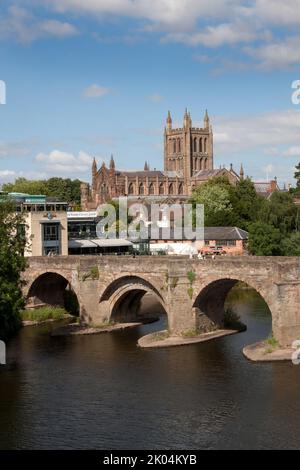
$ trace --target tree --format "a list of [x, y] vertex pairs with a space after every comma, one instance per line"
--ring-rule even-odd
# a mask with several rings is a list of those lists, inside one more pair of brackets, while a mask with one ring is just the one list
[[254, 255], [261, 256], [274, 256], [282, 254], [280, 246], [281, 244], [281, 235], [279, 229], [275, 228], [272, 226], [262, 222], [256, 222], [249, 225], [249, 237], [248, 248], [250, 253]]
[[22, 214], [16, 211], [13, 203], [6, 199], [0, 200], [0, 294], [0, 339], [4, 339], [14, 333], [21, 324], [19, 313], [24, 306], [24, 302], [21, 288], [22, 284], [21, 279], [21, 274], [24, 270], [26, 266], [26, 261], [23, 255], [25, 246], [25, 238], [22, 229], [24, 222]]
[[287, 237], [282, 240], [282, 254], [285, 256], [300, 256], [300, 232], [296, 232], [292, 233]]
[[20, 192], [34, 195], [38, 194], [42, 194], [47, 196], [56, 198], [63, 202], [80, 204], [81, 195], [80, 192], [80, 187], [81, 183], [79, 179], [72, 180], [68, 178], [66, 179], [58, 177], [53, 177], [47, 180], [28, 180], [25, 178], [17, 178], [15, 182], [4, 184], [2, 189], [6, 192]]
[[276, 191], [272, 195], [269, 201], [266, 201], [267, 203], [263, 208], [259, 215], [260, 220], [267, 223], [280, 230], [280, 233], [284, 236], [293, 231], [297, 230], [297, 213], [298, 209], [293, 200], [293, 196], [289, 193]]
[[14, 183], [7, 183], [3, 185], [3, 191], [8, 192], [16, 192], [28, 194], [46, 194], [46, 186], [45, 181], [37, 180], [28, 180], [25, 178], [21, 177], [16, 179]]
[[297, 185], [299, 185], [300, 179], [300, 162], [295, 166], [296, 172], [294, 173], [294, 177], [297, 181]]
[[236, 219], [231, 201], [230, 186], [228, 180], [221, 178], [215, 178], [197, 187], [194, 191], [190, 201], [193, 205], [200, 204], [204, 204], [204, 212], [205, 226], [226, 226], [235, 225]]
[[241, 228], [247, 230], [250, 223], [257, 221], [258, 214], [262, 209], [265, 206], [266, 200], [257, 194], [253, 183], [248, 177], [246, 179], [239, 181], [236, 186], [232, 186], [230, 191], [231, 197], [231, 201], [233, 208], [234, 213], [237, 221], [236, 225]]

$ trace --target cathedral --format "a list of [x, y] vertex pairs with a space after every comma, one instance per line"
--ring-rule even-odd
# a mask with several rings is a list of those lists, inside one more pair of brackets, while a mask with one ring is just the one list
[[95, 158], [92, 167], [92, 185], [81, 183], [81, 204], [83, 210], [94, 210], [100, 204], [121, 196], [127, 196], [134, 201], [154, 199], [161, 200], [182, 201], [189, 197], [195, 187], [213, 177], [220, 176], [226, 176], [233, 185], [244, 176], [242, 166], [239, 175], [233, 170], [232, 165], [229, 170], [225, 168], [214, 169], [213, 154], [213, 134], [207, 110], [205, 114], [202, 128], [193, 127], [190, 114], [186, 109], [183, 121], [183, 128], [173, 128], [171, 114], [168, 114], [164, 131], [164, 171], [152, 170], [146, 161], [143, 171], [121, 171], [116, 169], [115, 162], [112, 155], [108, 168], [104, 162], [98, 170]]

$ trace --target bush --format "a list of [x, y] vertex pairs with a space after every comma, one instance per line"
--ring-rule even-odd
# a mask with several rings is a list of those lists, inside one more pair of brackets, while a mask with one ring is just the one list
[[40, 307], [42, 308], [34, 309], [30, 309], [21, 311], [21, 317], [23, 321], [38, 321], [38, 322], [46, 320], [53, 319], [58, 320], [64, 318], [64, 317], [67, 313], [65, 309], [60, 307]]

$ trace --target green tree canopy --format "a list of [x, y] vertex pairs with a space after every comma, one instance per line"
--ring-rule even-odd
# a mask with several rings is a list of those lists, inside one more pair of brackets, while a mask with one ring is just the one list
[[236, 220], [236, 225], [241, 228], [247, 230], [250, 223], [255, 222], [259, 213], [265, 205], [266, 202], [264, 198], [257, 194], [253, 182], [248, 178], [238, 182], [236, 186], [231, 186], [230, 194], [231, 198], [231, 202], [235, 216]]
[[0, 200], [0, 294], [0, 339], [4, 339], [14, 333], [20, 325], [19, 313], [24, 304], [21, 288], [21, 272], [25, 269], [26, 261], [23, 255], [25, 244], [25, 239], [23, 231], [21, 229], [24, 223], [22, 214], [16, 212], [14, 204], [7, 200]]
[[262, 207], [259, 214], [259, 220], [263, 221], [276, 228], [280, 230], [280, 233], [284, 236], [293, 231], [297, 230], [297, 217], [298, 209], [293, 200], [293, 196], [287, 192], [279, 192], [275, 191], [271, 197]]
[[8, 183], [3, 185], [3, 191], [10, 192], [19, 192], [31, 194], [42, 194], [51, 197], [57, 198], [64, 202], [80, 204], [80, 185], [81, 183], [79, 179], [72, 180], [68, 178], [66, 179], [58, 177], [53, 177], [47, 180], [28, 180], [22, 177], [23, 178], [17, 178], [14, 183]]
[[282, 254], [285, 256], [300, 256], [300, 232], [294, 232], [282, 240]]
[[224, 226], [235, 225], [236, 219], [231, 201], [231, 188], [227, 179], [221, 178], [215, 178], [197, 187], [194, 191], [190, 201], [193, 205], [200, 204], [204, 204], [204, 212], [205, 226]]
[[249, 252], [254, 255], [261, 256], [266, 256], [281, 255], [281, 235], [279, 229], [272, 227], [272, 226], [262, 222], [256, 222], [249, 225], [249, 239], [248, 244]]

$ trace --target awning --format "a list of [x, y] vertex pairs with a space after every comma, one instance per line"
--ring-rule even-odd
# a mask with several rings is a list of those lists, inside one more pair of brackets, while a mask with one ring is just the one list
[[89, 248], [95, 248], [98, 246], [90, 240], [84, 239], [73, 239], [68, 241], [68, 247], [72, 249]]
[[124, 239], [102, 239], [98, 238], [100, 239], [93, 239], [92, 241], [97, 245], [102, 248], [111, 247], [126, 247], [133, 246], [133, 243], [128, 240]]

